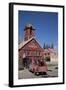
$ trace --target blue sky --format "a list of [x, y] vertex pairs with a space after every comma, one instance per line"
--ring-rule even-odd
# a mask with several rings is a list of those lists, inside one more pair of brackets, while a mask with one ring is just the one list
[[49, 44], [53, 43], [55, 47], [57, 47], [58, 39], [58, 13], [54, 12], [56, 13], [52, 12], [42, 12], [28, 11], [19, 11], [18, 14], [18, 19], [19, 17], [18, 22], [18, 26], [19, 34], [18, 32], [19, 40], [22, 41], [23, 40], [24, 34], [24, 28], [26, 24], [31, 23], [35, 28], [36, 29], [35, 32], [36, 39], [37, 39], [42, 47], [43, 47], [43, 45], [44, 43]]

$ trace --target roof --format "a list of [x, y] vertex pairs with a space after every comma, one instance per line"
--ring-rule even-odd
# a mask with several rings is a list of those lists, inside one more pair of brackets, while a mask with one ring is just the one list
[[33, 37], [28, 40], [26, 41], [23, 41], [19, 44], [18, 49], [22, 48], [23, 46], [33, 39]]
[[44, 53], [55, 53], [56, 52], [55, 49], [47, 48], [49, 49], [44, 49]]
[[[26, 41], [22, 41], [18, 46], [18, 49], [20, 49], [25, 45], [33, 39], [37, 41], [36, 42], [39, 44], [37, 40], [34, 38], [36, 37], [33, 37], [31, 38], [30, 39]], [[40, 44], [39, 46], [41, 47]]]
[[33, 27], [33, 25], [29, 23], [29, 24], [26, 25], [26, 27]]
[[35, 30], [34, 26], [32, 24], [28, 23], [28, 25], [27, 23], [24, 30], [28, 29], [26, 28], [32, 28], [30, 29]]

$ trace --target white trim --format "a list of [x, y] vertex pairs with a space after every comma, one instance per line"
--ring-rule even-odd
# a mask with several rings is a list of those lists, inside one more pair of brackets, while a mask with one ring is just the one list
[[25, 41], [23, 41], [19, 44], [18, 49], [22, 48], [22, 47], [34, 38], [34, 37], [30, 38], [29, 40]]

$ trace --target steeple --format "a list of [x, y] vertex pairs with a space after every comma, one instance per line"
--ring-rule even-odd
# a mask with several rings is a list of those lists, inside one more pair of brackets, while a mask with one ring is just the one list
[[32, 24], [28, 24], [25, 26], [24, 33], [24, 41], [26, 41], [35, 36], [35, 29]]

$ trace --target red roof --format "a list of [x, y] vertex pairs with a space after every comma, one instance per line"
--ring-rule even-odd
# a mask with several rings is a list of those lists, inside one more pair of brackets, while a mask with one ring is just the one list
[[55, 50], [50, 48], [46, 49], [44, 49], [44, 53], [55, 53]]

